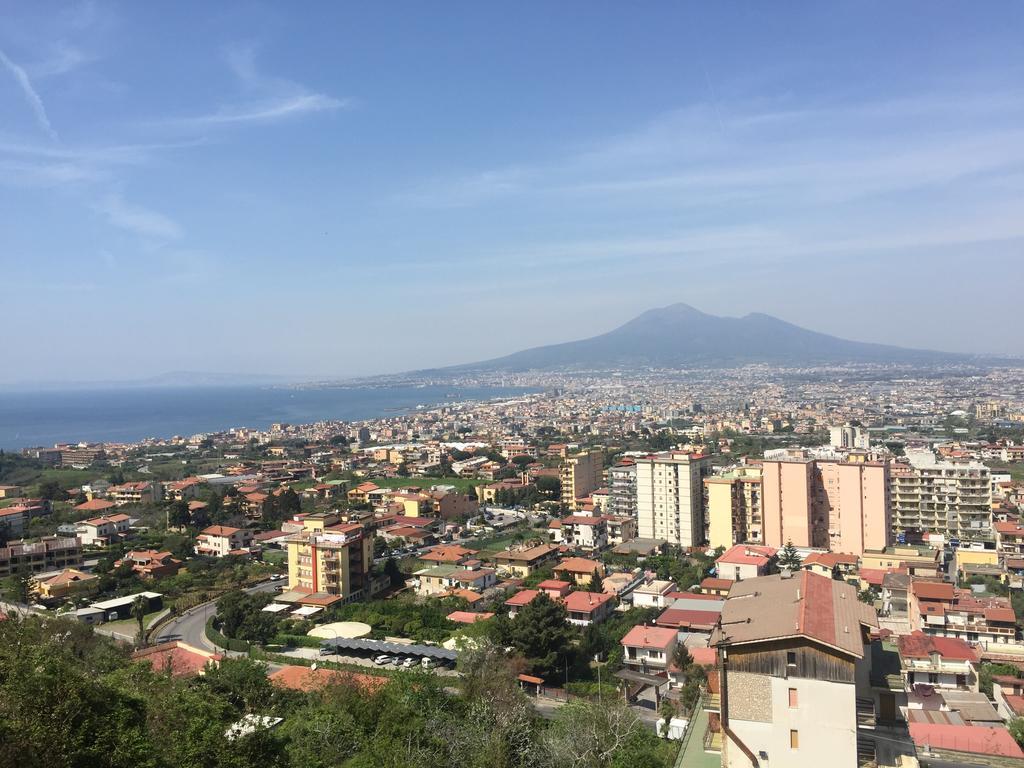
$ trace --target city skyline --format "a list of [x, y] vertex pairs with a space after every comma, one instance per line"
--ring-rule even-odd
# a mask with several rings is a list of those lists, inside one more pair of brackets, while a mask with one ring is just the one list
[[650, 308], [682, 301], [723, 316], [760, 312], [843, 338], [957, 352], [1024, 355], [1012, 334], [1015, 310], [997, 290], [1024, 279], [1021, 112], [1019, 6], [994, 3], [984, 12], [925, 4], [670, 8], [642, 15], [607, 5], [527, 6], [521, 17], [467, 5], [448, 10], [312, 7], [300, 17], [269, 6], [184, 7], [168, 13], [126, 4], [69, 4], [56, 13], [11, 3], [0, 39], [0, 203], [9, 214], [0, 237], [7, 312], [27, 319], [5, 345], [16, 364], [0, 381], [128, 379], [181, 370], [348, 377], [465, 363], [609, 330]]

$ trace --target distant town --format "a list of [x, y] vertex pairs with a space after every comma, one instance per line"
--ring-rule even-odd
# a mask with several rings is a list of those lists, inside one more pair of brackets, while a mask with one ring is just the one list
[[[6, 613], [83, 630], [123, 649], [127, 666], [144, 665], [175, 678], [223, 675], [234, 665], [256, 664], [266, 692], [300, 692], [333, 682], [370, 691], [408, 677], [470, 705], [496, 674], [527, 698], [531, 717], [552, 722], [542, 738], [548, 765], [611, 765], [575, 755], [584, 718], [602, 717], [607, 738], [627, 741], [640, 766], [1021, 766], [1024, 759], [1024, 386], [1021, 369], [957, 363], [923, 366], [866, 363], [793, 368], [752, 365], [721, 369], [469, 373], [401, 382], [530, 387], [536, 392], [509, 399], [425, 406], [371, 421], [286, 424], [150, 439], [135, 443], [61, 443], [0, 454], [0, 581]], [[242, 707], [228, 740], [309, 726], [302, 714], [267, 695]]]

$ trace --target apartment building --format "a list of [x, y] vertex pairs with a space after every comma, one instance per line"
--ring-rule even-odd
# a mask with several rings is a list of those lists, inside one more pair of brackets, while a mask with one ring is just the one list
[[607, 521], [602, 517], [578, 515], [571, 515], [556, 521], [552, 521], [549, 527], [549, 534], [553, 542], [562, 544], [568, 547], [595, 551], [605, 548], [609, 542]]
[[608, 469], [609, 500], [606, 512], [611, 515], [622, 517], [637, 517], [637, 489], [636, 479], [637, 471], [635, 461], [631, 459], [624, 459]]
[[762, 499], [764, 544], [780, 548], [791, 540], [796, 546], [859, 554], [868, 549], [883, 549], [892, 542], [889, 462], [855, 461], [810, 458], [804, 451], [790, 451], [783, 457], [766, 458], [762, 465]]
[[1016, 635], [1016, 620], [1015, 613], [1009, 598], [976, 596], [969, 590], [955, 588], [949, 583], [913, 579], [910, 592], [910, 619], [913, 628], [932, 636], [963, 639], [968, 642], [987, 644], [1014, 643]]
[[77, 537], [47, 536], [36, 542], [15, 541], [0, 549], [0, 578], [23, 572], [32, 574], [79, 566], [82, 562], [82, 545]]
[[140, 481], [111, 486], [108, 490], [108, 497], [117, 506], [152, 504], [162, 500], [162, 487], [160, 483], [149, 481]]
[[635, 539], [637, 535], [637, 522], [635, 517], [629, 516], [616, 516], [607, 514], [602, 516], [607, 526], [607, 542], [609, 546], [617, 546], [623, 543]]
[[840, 426], [833, 426], [829, 428], [830, 440], [830, 445], [835, 448], [852, 449], [861, 449], [866, 450], [870, 448], [870, 443], [867, 430], [859, 426], [852, 426], [848, 424]]
[[723, 768], [775, 765], [791, 768], [817, 768], [822, 765], [853, 767], [858, 765], [858, 699], [870, 698], [868, 632], [879, 625], [873, 609], [858, 600], [855, 586], [810, 573], [800, 572], [791, 576], [781, 574], [746, 580], [733, 586], [723, 608], [721, 620], [712, 632], [710, 645], [718, 649]]
[[911, 634], [899, 636], [897, 640], [901, 664], [901, 673], [906, 687], [909, 691], [914, 685], [921, 684], [944, 690], [965, 690], [979, 692], [978, 666], [980, 662], [980, 654], [965, 641], [954, 638], [930, 636], [918, 630]]
[[508, 575], [518, 578], [527, 578], [534, 573], [557, 560], [559, 555], [559, 547], [548, 544], [541, 544], [530, 547], [504, 551], [495, 555], [493, 560], [499, 570]]
[[720, 476], [704, 478], [707, 516], [707, 540], [711, 548], [723, 547], [727, 548], [739, 543], [759, 543], [762, 539], [762, 482], [760, 466], [743, 466]]
[[777, 550], [771, 547], [753, 545], [737, 544], [722, 554], [716, 561], [716, 570], [719, 578], [738, 581], [767, 575], [774, 564]]
[[321, 593], [339, 596], [346, 600], [357, 600], [368, 594], [372, 561], [372, 537], [367, 535], [359, 524], [347, 524], [332, 527], [323, 531], [302, 531], [287, 539], [289, 588], [293, 590], [303, 590], [314, 594]]
[[932, 451], [907, 451], [907, 463], [893, 464], [890, 480], [894, 530], [902, 531], [941, 533], [950, 539], [973, 540], [993, 538], [992, 494], [989, 468], [980, 462], [938, 460]]
[[1009, 558], [1018, 558], [1024, 555], [1024, 526], [1020, 525], [1019, 521], [1008, 521], [1004, 522], [995, 522], [993, 526], [995, 533], [997, 551], [1000, 557]]
[[565, 458], [560, 468], [561, 502], [574, 511], [580, 510], [586, 498], [595, 490], [603, 485], [605, 451], [599, 447]]
[[703, 479], [710, 474], [710, 459], [702, 454], [679, 452], [667, 452], [637, 459], [637, 506], [638, 534], [640, 538], [665, 540], [670, 544], [685, 547], [700, 546], [704, 541], [704, 520]]
[[461, 589], [480, 593], [496, 585], [496, 573], [494, 569], [480, 567], [479, 561], [472, 561], [464, 564], [442, 564], [423, 569], [414, 574], [418, 581], [417, 594], [421, 596], [445, 595]]
[[223, 557], [234, 554], [243, 555], [249, 555], [253, 539], [253, 530], [219, 525], [214, 525], [203, 530], [196, 538], [195, 554], [216, 557]]

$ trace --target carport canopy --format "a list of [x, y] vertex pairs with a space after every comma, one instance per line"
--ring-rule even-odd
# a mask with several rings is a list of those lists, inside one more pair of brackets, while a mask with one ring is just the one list
[[321, 648], [333, 648], [335, 652], [344, 651], [363, 651], [378, 652], [384, 654], [417, 656], [453, 662], [457, 660], [457, 652], [440, 647], [414, 644], [408, 644], [362, 638], [338, 638], [327, 640], [321, 643]]

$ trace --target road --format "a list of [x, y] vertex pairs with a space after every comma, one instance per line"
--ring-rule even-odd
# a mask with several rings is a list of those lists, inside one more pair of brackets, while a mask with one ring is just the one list
[[[206, 623], [216, 612], [215, 602], [211, 601], [192, 608], [163, 626], [154, 638], [154, 642], [159, 643], [179, 640], [195, 647], [213, 651], [217, 650], [216, 646], [207, 639], [205, 632]], [[263, 592], [274, 592], [284, 581], [265, 581], [253, 587], [245, 589], [246, 593], [253, 594]], [[240, 653], [228, 651], [228, 655], [245, 655]]]

